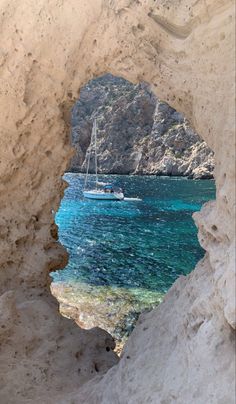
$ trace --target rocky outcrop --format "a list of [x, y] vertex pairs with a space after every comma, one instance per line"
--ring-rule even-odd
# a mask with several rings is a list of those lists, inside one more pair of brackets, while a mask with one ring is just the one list
[[[118, 0], [101, 0], [93, 1], [69, 0], [11, 1], [1, 0], [0, 95], [1, 114], [0, 119], [0, 241], [0, 402], [11, 404], [32, 403], [60, 403], [101, 404], [188, 403], [205, 404], [234, 403], [234, 380], [235, 278], [235, 223], [234, 208], [235, 204], [234, 73], [234, 5], [232, 0], [210, 0], [206, 2], [193, 0]], [[69, 140], [70, 109], [79, 95], [79, 89], [91, 79], [108, 72], [134, 82], [148, 81], [158, 96], [183, 113], [214, 152], [215, 162], [216, 200], [206, 204], [195, 217], [199, 232], [199, 241], [206, 251], [205, 258], [188, 277], [179, 279], [158, 309], [144, 316], [129, 338], [124, 354], [117, 365], [112, 366], [117, 360], [111, 349], [106, 349], [107, 334], [96, 328], [89, 333], [59, 314], [58, 304], [50, 292], [50, 271], [66, 265], [66, 252], [58, 242], [54, 214], [60, 203], [65, 185], [61, 177], [69, 164], [72, 152]]]
[[[214, 295], [215, 291], [211, 284], [209, 274], [211, 270], [204, 260], [197, 266], [197, 272], [187, 277], [181, 277], [169, 291], [163, 303], [156, 309], [148, 313], [141, 315], [137, 324], [121, 355], [120, 363], [106, 374], [101, 381], [90, 383], [80, 389], [79, 395], [70, 394], [70, 400], [77, 398], [83, 403], [141, 403], [174, 403], [181, 404], [190, 403], [199, 404], [224, 402], [233, 404], [234, 398], [227, 393], [226, 386], [233, 386], [234, 363], [227, 353], [227, 341], [231, 341], [231, 356], [235, 356], [233, 343], [235, 336], [233, 329], [227, 327], [221, 313], [211, 316], [218, 299]], [[216, 373], [228, 375], [222, 384], [216, 385], [208, 368], [202, 365], [208, 356], [212, 357], [211, 367]], [[205, 284], [200, 297], [198, 288], [199, 284]], [[182, 385], [183, 380], [192, 380], [192, 384]], [[164, 371], [168, 382], [164, 381], [160, 375]], [[201, 378], [201, 389], [194, 381]], [[176, 304], [182, 308], [182, 313], [176, 308]], [[222, 332], [222, 324], [224, 324], [226, 332]], [[172, 370], [179, 368], [182, 372]], [[180, 395], [178, 388], [182, 386]], [[223, 358], [219, 364], [219, 357]], [[142, 380], [145, 374], [145, 382]], [[207, 310], [205, 305], [207, 301]]]
[[[90, 143], [93, 118], [97, 115], [97, 136], [98, 168], [100, 173], [125, 174], [147, 174], [185, 176], [193, 178], [212, 178], [214, 166], [213, 153], [207, 145], [191, 128], [187, 120], [177, 111], [158, 99], [151, 91], [148, 84], [143, 83], [134, 85], [121, 78], [115, 77], [109, 74], [95, 80], [90, 81], [80, 92], [80, 98], [76, 103], [72, 111], [72, 143], [75, 147], [76, 153], [72, 159], [71, 166], [71, 171], [86, 172], [86, 153]], [[94, 169], [94, 160], [91, 159], [91, 173]]]

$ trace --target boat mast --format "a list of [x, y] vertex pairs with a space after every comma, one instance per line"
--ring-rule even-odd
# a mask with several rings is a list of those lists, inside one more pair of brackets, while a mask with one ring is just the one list
[[[91, 153], [94, 147], [95, 166], [96, 185], [96, 189], [98, 185], [98, 181], [97, 162], [97, 122], [95, 117], [93, 124], [91, 137], [90, 144], [88, 150], [87, 159], [88, 157], [87, 165], [86, 174], [85, 178], [84, 189], [86, 189], [88, 180], [89, 169], [90, 165]], [[94, 141], [94, 146], [93, 144]]]
[[95, 167], [96, 183], [96, 189], [98, 185], [98, 181], [97, 164], [97, 122], [95, 117], [94, 122], [94, 132], [95, 148]]
[[93, 124], [91, 138], [90, 143], [88, 149], [88, 159], [86, 173], [85, 181], [84, 185], [84, 189], [86, 189], [88, 180], [88, 176], [89, 172], [90, 161], [92, 146], [94, 130], [94, 122]]

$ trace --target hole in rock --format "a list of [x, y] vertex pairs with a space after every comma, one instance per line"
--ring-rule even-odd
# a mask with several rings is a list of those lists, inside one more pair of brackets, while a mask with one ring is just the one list
[[[61, 314], [74, 319], [83, 328], [101, 327], [113, 335], [117, 343], [118, 352], [131, 332], [140, 313], [158, 306], [166, 292], [180, 275], [187, 275], [195, 266], [204, 253], [197, 240], [197, 230], [192, 218], [192, 213], [200, 209], [202, 204], [215, 197], [215, 186], [212, 180], [214, 162], [213, 153], [195, 132], [183, 116], [154, 95], [146, 83], [142, 83], [135, 85], [121, 78], [108, 74], [91, 81], [81, 89], [80, 96], [72, 109], [71, 126], [71, 140], [76, 152], [71, 162], [70, 170], [63, 176], [69, 184], [56, 217], [61, 242], [68, 250], [70, 258], [66, 268], [53, 274], [52, 292], [60, 303]], [[104, 184], [111, 184], [124, 190], [125, 199], [120, 201], [84, 199], [83, 193], [87, 168], [87, 191], [95, 187], [96, 154], [97, 155], [98, 187], [103, 192]], [[91, 145], [91, 133], [94, 138]], [[94, 122], [96, 117], [96, 130]]]

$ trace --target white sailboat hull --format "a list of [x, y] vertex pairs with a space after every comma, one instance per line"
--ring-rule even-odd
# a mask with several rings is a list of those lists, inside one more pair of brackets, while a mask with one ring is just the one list
[[109, 193], [105, 192], [101, 190], [98, 190], [94, 189], [96, 190], [91, 190], [83, 191], [83, 193], [84, 197], [89, 199], [106, 200], [123, 200], [124, 198], [124, 194], [122, 193], [115, 193], [117, 192]]

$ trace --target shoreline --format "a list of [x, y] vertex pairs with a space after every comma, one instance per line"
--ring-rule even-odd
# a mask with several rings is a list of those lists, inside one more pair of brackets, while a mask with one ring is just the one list
[[[149, 173], [151, 174], [145, 173], [146, 174], [134, 173], [104, 173], [98, 172], [98, 175], [105, 176], [114, 176], [141, 177], [148, 177], [165, 178], [182, 179], [198, 181], [201, 180], [213, 180], [215, 181], [214, 175], [212, 175], [208, 177], [195, 178], [190, 176], [180, 175], [175, 175], [159, 174]], [[86, 175], [86, 172], [77, 171], [73, 170], [71, 171], [67, 170], [64, 174], [75, 174]], [[96, 175], [93, 173], [89, 173], [89, 175]]]
[[127, 291], [120, 287], [102, 287], [98, 285], [94, 286], [71, 280], [65, 281], [55, 281], [52, 277], [52, 282], [50, 286], [52, 295], [56, 298], [59, 304], [59, 311], [63, 316], [72, 320], [80, 327], [87, 330], [98, 327], [108, 332], [114, 340], [115, 344], [114, 351], [120, 356], [124, 345], [128, 338], [132, 332], [139, 317], [143, 312], [147, 312], [158, 306], [162, 301], [165, 295], [164, 293], [149, 291], [150, 297], [150, 302], [143, 305], [138, 301], [138, 295], [139, 291], [136, 291], [137, 296], [133, 290]]

